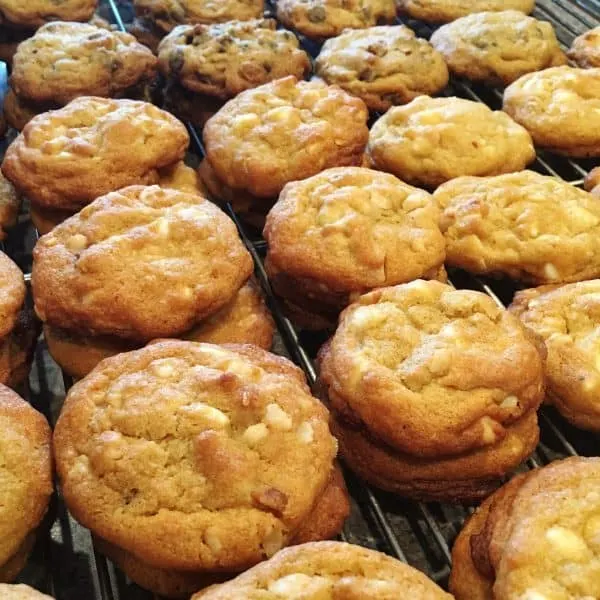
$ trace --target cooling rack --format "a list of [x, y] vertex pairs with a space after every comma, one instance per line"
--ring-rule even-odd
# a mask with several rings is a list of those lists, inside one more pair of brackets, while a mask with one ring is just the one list
[[[365, 485], [350, 473], [345, 473], [352, 503], [352, 511], [341, 537], [347, 541], [385, 552], [423, 571], [442, 586], [446, 587], [451, 563], [451, 546], [464, 520], [473, 511], [472, 507], [407, 501]], [[50, 514], [48, 535], [42, 536], [29, 563], [19, 580], [31, 584], [61, 600], [150, 600], [155, 597], [134, 585], [117, 569], [94, 549], [89, 532], [77, 524], [68, 514], [58, 495]], [[229, 210], [255, 263], [255, 270], [277, 324], [275, 351], [288, 356], [302, 368], [311, 384], [315, 383], [316, 375], [313, 360], [325, 337], [296, 330], [285, 317], [271, 289], [264, 267], [266, 245], [257, 232], [249, 229]], [[542, 408], [540, 415], [541, 440], [536, 452], [521, 469], [534, 468], [567, 456], [600, 454], [599, 437], [576, 429], [568, 424], [552, 408]], [[600, 23], [600, 0], [538, 0], [534, 16], [552, 22], [562, 47], [567, 48], [575, 37]], [[50, 358], [42, 340], [37, 350], [27, 395], [32, 403], [54, 423], [65, 394], [72, 382], [64, 376]], [[593, 165], [591, 161], [566, 159], [540, 151], [532, 168], [543, 174], [559, 177], [579, 187]], [[450, 280], [458, 288], [474, 289], [486, 293], [502, 306], [509, 304], [517, 288], [515, 282], [474, 277], [461, 271], [450, 270]], [[30, 251], [35, 241], [35, 233], [24, 215], [17, 227], [10, 235], [5, 248], [27, 274], [30, 270]], [[445, 93], [485, 103], [495, 109], [501, 108], [502, 90], [453, 78]], [[100, 10], [102, 15], [121, 29], [134, 17], [129, 0], [102, 0]], [[192, 152], [199, 158], [203, 156], [201, 133], [189, 125]], [[429, 38], [433, 30], [425, 24], [408, 19], [403, 22], [415, 30], [420, 37]], [[301, 43], [311, 56], [316, 56], [320, 46], [301, 37]], [[275, 0], [267, 0], [267, 15], [275, 16]], [[0, 62], [0, 92], [6, 84]]]

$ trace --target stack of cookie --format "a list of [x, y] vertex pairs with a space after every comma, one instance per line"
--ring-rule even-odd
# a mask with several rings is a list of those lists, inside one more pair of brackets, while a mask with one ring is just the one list
[[322, 393], [332, 410], [332, 429], [340, 444], [340, 452], [347, 465], [372, 485], [408, 497], [449, 501], [469, 501], [484, 498], [535, 449], [538, 439], [537, 410], [544, 396], [542, 356], [533, 338], [514, 316], [497, 306], [489, 296], [474, 291], [458, 290], [439, 282], [422, 280], [394, 287], [383, 288], [362, 296], [342, 313], [337, 331], [320, 353]]
[[98, 547], [136, 583], [159, 594], [175, 598], [189, 598], [190, 594], [212, 583], [226, 580], [291, 544], [328, 539], [338, 534], [349, 511], [347, 494], [339, 469], [334, 465], [337, 445], [329, 430], [327, 409], [311, 395], [302, 372], [286, 359], [249, 345], [220, 346], [168, 340], [106, 360], [69, 392], [55, 430], [54, 444], [57, 467], [66, 504], [76, 519], [92, 531]]
[[36, 29], [51, 21], [59, 20], [64, 21], [85, 22], [92, 18], [99, 0], [37, 0], [33, 1], [13, 0], [0, 0], [0, 60], [10, 64], [19, 44], [24, 40], [33, 35]]
[[270, 18], [261, 20], [235, 21], [210, 25], [184, 25], [176, 27], [160, 44], [158, 50], [161, 71], [167, 80], [164, 96], [165, 107], [184, 120], [189, 121], [200, 127], [215, 113], [226, 100], [235, 96], [243, 91], [286, 76], [294, 76], [301, 80], [310, 70], [310, 60], [307, 54], [299, 48], [299, 42], [292, 32], [276, 28], [276, 22]]
[[140, 42], [156, 52], [162, 38], [177, 26], [187, 24], [209, 24], [222, 23], [230, 21], [243, 21], [262, 18], [264, 10], [264, 0], [133, 0], [136, 18], [128, 29]]
[[14, 185], [17, 191], [30, 200], [32, 220], [40, 232], [44, 233], [103, 194], [131, 184], [151, 184], [160, 182], [160, 169], [169, 168], [169, 179], [175, 166], [184, 156], [189, 140], [186, 127], [170, 114], [148, 103], [138, 101], [83, 97], [75, 100], [62, 109], [41, 114], [33, 118], [7, 150], [2, 166], [2, 172]]
[[39, 327], [35, 321], [32, 309], [25, 304], [26, 290], [23, 274], [17, 265], [12, 262], [4, 253], [0, 252], [0, 383], [15, 388], [19, 386], [24, 382], [28, 375]]
[[377, 287], [393, 285], [421, 278], [441, 276], [445, 254], [445, 242], [439, 227], [439, 209], [428, 192], [408, 186], [391, 175], [359, 167], [337, 167], [300, 181], [287, 184], [267, 217], [264, 236], [268, 243], [266, 267], [273, 290], [281, 297], [285, 309], [292, 321], [302, 328], [315, 330], [335, 327], [339, 312], [351, 302], [352, 298]]
[[30, 38], [20, 44], [14, 57], [10, 80], [10, 89], [5, 98], [4, 111], [8, 124], [20, 131], [30, 119], [37, 114], [63, 106], [75, 98], [84, 96], [144, 98], [146, 87], [156, 78], [157, 60], [150, 50], [136, 41], [130, 34], [109, 30], [85, 23], [54, 22], [44, 25]]
[[231, 100], [206, 123], [203, 134], [206, 156], [200, 171], [204, 182], [214, 199], [224, 201], [231, 197], [233, 207], [242, 217], [259, 226], [283, 188], [289, 182], [304, 179], [331, 167], [360, 165], [369, 133], [367, 127], [368, 111], [363, 101], [348, 94], [336, 86], [329, 86], [317, 81], [305, 82], [289, 76], [241, 93]]
[[272, 321], [256, 289], [245, 285], [252, 272], [252, 260], [239, 238], [233, 222], [213, 204], [198, 196], [156, 186], [131, 186], [100, 198], [41, 238], [34, 249], [32, 284], [36, 312], [45, 324], [45, 333], [51, 354], [67, 372], [76, 377], [84, 376], [103, 358], [143, 345], [154, 338], [176, 337], [217, 342], [245, 342], [270, 347], [273, 330]]

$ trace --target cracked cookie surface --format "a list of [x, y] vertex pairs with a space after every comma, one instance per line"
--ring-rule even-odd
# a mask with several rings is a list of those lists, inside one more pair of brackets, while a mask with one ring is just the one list
[[253, 261], [238, 236], [234, 223], [219, 208], [199, 196], [153, 186], [131, 186], [100, 198], [41, 238], [34, 249], [32, 281], [36, 311], [42, 320], [59, 327], [94, 334], [108, 334], [143, 341], [182, 333], [229, 302], [251, 274]]
[[7, 150], [2, 165], [2, 171], [18, 190], [43, 207], [68, 210], [77, 210], [105, 193], [133, 184], [149, 184], [158, 182], [158, 169], [182, 159], [190, 139], [185, 126], [170, 114], [146, 102], [89, 97], [82, 97], [74, 100], [62, 109], [41, 114], [33, 118]]
[[271, 555], [289, 542], [329, 482], [337, 445], [329, 431], [327, 410], [309, 391], [302, 372], [289, 361], [252, 346], [220, 346], [173, 341], [164, 341], [106, 360], [70, 390], [55, 430], [56, 460], [66, 502], [77, 519], [96, 534], [158, 568], [202, 571], [243, 569]]
[[262, 20], [239, 21], [210, 25], [185, 25], [176, 27], [159, 45], [159, 56], [161, 71], [167, 76], [193, 92], [215, 96], [225, 99], [235, 96], [243, 91], [289, 75], [302, 79], [310, 70], [309, 56], [299, 46], [298, 40], [292, 32], [276, 28], [276, 23], [272, 18]]
[[297, 81], [294, 77], [287, 77], [241, 93], [222, 108], [206, 124], [203, 133], [207, 158], [219, 179], [231, 188], [245, 190], [256, 196], [270, 198], [277, 196], [286, 183], [308, 177], [330, 167], [359, 165], [368, 136], [367, 120], [368, 112], [362, 100], [351, 96], [336, 86], [328, 86], [320, 82]]
[[505, 274], [513, 278], [537, 284], [552, 284], [590, 279], [600, 276], [600, 206], [593, 196], [561, 180], [529, 171], [486, 178], [463, 177], [447, 183], [436, 190], [434, 197], [442, 209], [441, 227], [447, 242], [447, 263], [477, 274]]
[[499, 12], [485, 12], [468, 15], [439, 28], [431, 37], [431, 43], [444, 57], [451, 71], [457, 75], [468, 79], [496, 84], [508, 85], [526, 73], [552, 67], [566, 64], [566, 57], [560, 47], [551, 23], [537, 20], [513, 9]]
[[578, 157], [591, 157], [600, 156], [600, 68], [580, 69], [567, 66], [560, 66], [525, 75], [509, 86], [504, 92], [503, 109], [529, 131], [536, 145], [556, 153]]
[[328, 83], [338, 85], [350, 93], [363, 99], [371, 110], [384, 111], [397, 104], [405, 104], [420, 95], [433, 95], [445, 87], [448, 82], [448, 70], [442, 56], [425, 40], [416, 37], [413, 31], [404, 25], [372, 27], [360, 30], [349, 30], [336, 37], [325, 42], [315, 62], [315, 73]]

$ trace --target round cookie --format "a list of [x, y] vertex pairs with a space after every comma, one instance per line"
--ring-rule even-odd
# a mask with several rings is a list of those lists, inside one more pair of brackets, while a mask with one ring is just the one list
[[596, 167], [589, 172], [585, 179], [584, 186], [585, 189], [594, 195], [600, 197], [600, 167]]
[[582, 68], [595, 68], [600, 67], [600, 26], [586, 32], [575, 39], [566, 55], [578, 66]]
[[457, 600], [520, 600], [524, 598], [594, 598], [600, 594], [598, 577], [597, 538], [600, 527], [598, 516], [598, 497], [600, 493], [600, 459], [575, 457], [557, 461], [516, 478], [489, 498], [459, 534], [453, 552], [453, 566], [449, 586]]
[[446, 23], [473, 13], [492, 11], [498, 12], [508, 10], [515, 10], [528, 14], [532, 12], [535, 4], [535, 0], [395, 0], [399, 12], [412, 18], [434, 23]]
[[[260, 293], [253, 282], [249, 282], [241, 288], [232, 301], [220, 310], [181, 335], [181, 339], [198, 342], [205, 342], [218, 344], [235, 343], [243, 343], [252, 344], [267, 350], [271, 348], [275, 325]], [[77, 378], [83, 378], [101, 361], [111, 356], [136, 349], [140, 345], [110, 336], [84, 336], [45, 324], [44, 335], [51, 356], [70, 376]]]
[[600, 68], [590, 69], [579, 69], [567, 66], [546, 69], [542, 71], [525, 75], [509, 86], [504, 92], [503, 109], [529, 131], [536, 145], [556, 153], [576, 157], [591, 157], [600, 156]]
[[329, 431], [327, 409], [310, 394], [301, 371], [288, 361], [251, 345], [222, 346], [165, 340], [105, 361], [70, 390], [55, 430], [54, 441], [57, 465], [65, 499], [72, 514], [95, 534], [133, 554], [136, 558], [160, 569], [184, 570], [199, 573], [240, 571], [273, 554], [291, 540], [329, 482], [337, 445]]
[[510, 277], [537, 285], [571, 282], [600, 277], [600, 205], [593, 196], [561, 180], [529, 171], [487, 178], [463, 177], [447, 183], [436, 190], [434, 197], [442, 210], [441, 227], [447, 242], [447, 264], [478, 274], [504, 274]]
[[24, 584], [13, 585], [7, 584], [0, 584], [0, 596], [5, 600], [52, 600], [52, 598]]
[[329, 84], [336, 84], [348, 92], [361, 98], [371, 110], [384, 112], [394, 105], [407, 103], [419, 95], [433, 95], [445, 87], [448, 82], [448, 70], [442, 56], [425, 40], [416, 37], [413, 31], [404, 25], [372, 27], [360, 30], [349, 30], [336, 37], [325, 42], [315, 62], [315, 73]]
[[2, 432], [0, 439], [0, 452], [2, 459], [0, 474], [3, 484], [0, 490], [0, 583], [9, 582], [16, 577], [24, 564], [28, 553], [35, 537], [35, 531], [45, 515], [53, 488], [52, 482], [51, 431], [44, 417], [16, 394], [4, 386], [0, 386], [0, 425]]
[[262, 17], [264, 9], [264, 0], [133, 0], [136, 13], [139, 17], [148, 21], [164, 32], [170, 32], [176, 25], [185, 24], [205, 24], [220, 23], [235, 20], [244, 21]]
[[[444, 263], [445, 243], [439, 228], [439, 210], [428, 193], [404, 184], [392, 175], [358, 167], [341, 167], [327, 170], [305, 180], [287, 184], [268, 216], [263, 234], [268, 243], [267, 263], [272, 270], [283, 272], [289, 277], [306, 281], [306, 287], [317, 293], [345, 296], [348, 304], [350, 294], [362, 293], [372, 288], [396, 284], [416, 279]], [[299, 284], [294, 286], [296, 293], [303, 287]]]
[[501, 111], [493, 111], [484, 104], [455, 97], [445, 98], [432, 98], [421, 96], [404, 106], [394, 107], [377, 120], [371, 129], [367, 150], [376, 168], [392, 173], [402, 180], [413, 185], [433, 188], [451, 179], [464, 175], [493, 175], [521, 170], [534, 160], [535, 153], [531, 138], [525, 129]]
[[600, 280], [596, 279], [557, 287], [543, 287], [517, 292], [510, 309], [524, 324], [543, 339], [547, 350], [545, 369], [548, 386], [547, 399], [556, 406], [563, 416], [576, 425], [585, 429], [600, 431], [600, 410], [597, 399], [600, 382], [600, 363], [597, 358], [600, 354]]
[[252, 273], [252, 259], [239, 238], [234, 223], [217, 207], [199, 196], [153, 186], [131, 186], [100, 198], [41, 238], [35, 246], [32, 281], [36, 311], [42, 320], [58, 327], [96, 335], [107, 334], [141, 341], [176, 335], [185, 331], [229, 302]]
[[295, 30], [309, 38], [330, 38], [338, 35], [346, 29], [358, 29], [370, 27], [383, 23], [392, 23], [396, 16], [394, 0], [277, 0], [277, 19], [287, 27]]
[[337, 331], [321, 354], [321, 380], [328, 391], [329, 401], [334, 411], [355, 422], [364, 423], [375, 437], [402, 452], [422, 458], [450, 457], [492, 446], [506, 437], [507, 428], [538, 407], [543, 398], [543, 363], [538, 349], [516, 318], [500, 308], [486, 294], [465, 290], [457, 290], [438, 281], [419, 281], [377, 290], [362, 296], [342, 313]]
[[299, 46], [298, 40], [291, 32], [276, 28], [276, 22], [270, 18], [262, 20], [236, 21], [211, 25], [184, 25], [176, 27], [161, 43], [158, 50], [161, 71], [166, 76], [193, 92], [228, 99], [243, 91], [289, 75], [302, 79], [311, 69], [308, 55]]
[[11, 183], [0, 173], [0, 240], [4, 239], [6, 235], [6, 230], [15, 224], [21, 203], [21, 199]]
[[98, 4], [97, 0], [50, 0], [0, 0], [0, 25], [18, 28], [27, 28], [31, 29], [39, 27], [50, 21], [87, 21], [92, 17]]
[[32, 118], [41, 113], [58, 108], [58, 106], [51, 104], [37, 104], [29, 102], [17, 96], [13, 89], [9, 87], [4, 97], [3, 107], [3, 111], [7, 124], [18, 131], [22, 131], [25, 126]]
[[137, 42], [133, 36], [124, 32], [108, 30], [85, 23], [58, 22], [45, 25], [39, 29], [34, 36], [20, 44], [13, 60], [10, 83], [17, 96], [33, 102], [63, 105], [81, 95], [112, 97], [127, 93], [128, 89], [154, 78], [157, 68], [157, 60], [150, 50]]
[[23, 274], [19, 268], [7, 255], [0, 251], [0, 340], [12, 331], [17, 321], [18, 316], [25, 300], [26, 290]]
[[155, 183], [158, 178], [157, 170], [182, 159], [189, 141], [186, 127], [171, 115], [146, 102], [88, 97], [80, 97], [59, 110], [39, 115], [31, 120], [20, 135], [8, 148], [2, 164], [2, 171], [17, 189], [39, 205], [50, 209], [77, 210], [105, 193], [133, 184]]
[[294, 600], [313, 598], [346, 598], [354, 600], [364, 600], [375, 598], [382, 600], [396, 600], [400, 598], [410, 598], [414, 600], [450, 600], [451, 597], [419, 571], [384, 554], [358, 546], [340, 542], [315, 542], [282, 550], [269, 560], [251, 569], [229, 582], [211, 587], [193, 596], [192, 600], [277, 600], [283, 598]]
[[433, 33], [430, 42], [444, 57], [450, 70], [456, 75], [472, 80], [502, 85], [508, 85], [526, 73], [552, 67], [566, 64], [566, 57], [560, 48], [554, 29], [550, 23], [533, 19], [516, 10], [507, 10], [498, 12], [482, 12], [468, 15], [441, 27]]
[[229, 102], [206, 123], [203, 134], [207, 158], [219, 179], [231, 188], [246, 190], [256, 197], [275, 198], [286, 183], [308, 177], [330, 167], [359, 165], [368, 136], [367, 120], [368, 112], [362, 101], [349, 95], [338, 87], [316, 82], [297, 81], [294, 77], [286, 77], [242, 93]]

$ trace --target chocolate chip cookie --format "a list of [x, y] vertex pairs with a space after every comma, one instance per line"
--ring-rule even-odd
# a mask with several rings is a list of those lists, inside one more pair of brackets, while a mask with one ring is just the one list
[[470, 14], [486, 11], [493, 11], [516, 10], [526, 14], [532, 13], [536, 0], [396, 0], [397, 7], [399, 12], [412, 18], [434, 23], [443, 23], [452, 21]]
[[91, 18], [98, 4], [97, 0], [43, 0], [0, 0], [0, 25], [21, 28], [37, 28], [49, 21], [76, 21], [85, 22]]

